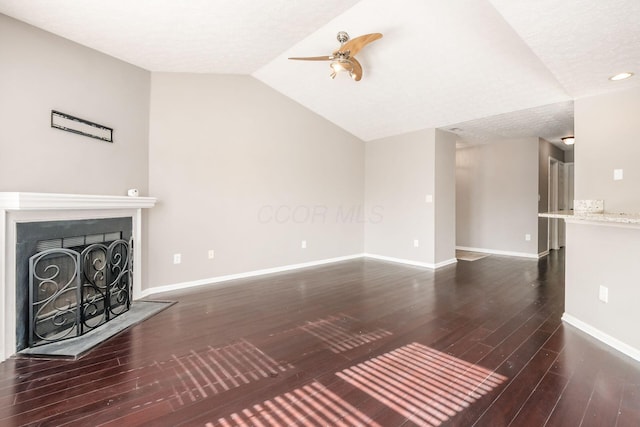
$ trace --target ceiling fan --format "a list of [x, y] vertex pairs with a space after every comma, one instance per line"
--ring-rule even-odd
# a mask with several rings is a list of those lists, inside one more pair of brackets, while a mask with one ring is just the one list
[[346, 71], [353, 80], [358, 81], [362, 79], [362, 65], [355, 59], [355, 55], [366, 45], [382, 37], [382, 33], [373, 33], [364, 35], [351, 39], [346, 32], [340, 31], [337, 35], [337, 40], [341, 43], [340, 47], [329, 56], [305, 57], [292, 57], [287, 59], [294, 60], [321, 61], [331, 61], [330, 66], [332, 70], [330, 76], [333, 80], [339, 71]]

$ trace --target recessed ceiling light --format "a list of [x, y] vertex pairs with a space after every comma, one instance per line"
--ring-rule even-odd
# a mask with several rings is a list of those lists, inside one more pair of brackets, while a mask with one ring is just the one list
[[617, 81], [626, 79], [634, 75], [634, 73], [628, 72], [624, 72], [610, 77], [609, 80], [613, 81]]
[[457, 127], [453, 127], [453, 128], [448, 129], [453, 132], [457, 132], [462, 131], [462, 129]]
[[574, 136], [568, 136], [570, 137], [565, 137], [561, 138], [564, 144], [565, 143], [567, 145], [572, 145], [575, 143], [575, 139]]

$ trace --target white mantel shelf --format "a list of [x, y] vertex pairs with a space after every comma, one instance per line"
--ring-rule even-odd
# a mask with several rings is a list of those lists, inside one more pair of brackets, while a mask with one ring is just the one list
[[46, 193], [17, 192], [0, 192], [0, 210], [6, 210], [10, 211], [19, 210], [82, 210], [105, 209], [131, 209], [152, 208], [156, 203], [157, 199], [153, 197], [141, 197], [98, 195], [64, 194]]

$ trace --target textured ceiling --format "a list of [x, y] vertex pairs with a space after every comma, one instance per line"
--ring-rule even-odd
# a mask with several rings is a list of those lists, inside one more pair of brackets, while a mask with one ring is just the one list
[[[536, 135], [549, 141], [556, 141], [559, 136], [573, 135], [573, 101], [568, 101], [555, 104], [548, 105], [517, 111], [450, 125], [442, 129], [458, 134], [463, 140], [478, 143], [488, 143], [494, 141], [496, 137], [508, 139], [527, 138]], [[573, 146], [568, 146], [558, 141], [556, 145], [565, 150], [571, 150]]]
[[[556, 142], [573, 131], [573, 99], [640, 85], [640, 75], [621, 82], [608, 82], [608, 76], [625, 70], [640, 74], [640, 0], [404, 0], [398, 3], [385, 0], [271, 0], [265, 3], [252, 0], [0, 0], [0, 12], [152, 71], [250, 74], [362, 139], [369, 140], [425, 128], [461, 128], [457, 135], [467, 140], [485, 142], [494, 138], [541, 137]], [[380, 31], [385, 37], [365, 47], [357, 56], [364, 68], [363, 80], [355, 83], [344, 74], [330, 80], [328, 62], [288, 61], [287, 56], [327, 55], [337, 48], [336, 33], [343, 29], [353, 36]]]
[[357, 2], [357, 0], [306, 0], [302, 1], [282, 0], [257, 1], [252, 0], [0, 0], [0, 12], [151, 71], [238, 74], [249, 74], [298, 41]]
[[[369, 140], [424, 128], [431, 128], [567, 100], [569, 96], [551, 73], [488, 2], [473, 0], [440, 1], [404, 0], [401, 8], [387, 0], [364, 0], [334, 19], [253, 74], [257, 78], [363, 139]], [[287, 56], [328, 54], [336, 47], [335, 34], [338, 29], [347, 29], [354, 35], [378, 31], [384, 34], [383, 38], [366, 47], [358, 56], [365, 68], [362, 82], [355, 83], [343, 75], [333, 81], [328, 78], [328, 66], [324, 63], [287, 61]]]
[[640, 76], [629, 80], [612, 83], [607, 79], [611, 76], [624, 71], [630, 71], [640, 75], [640, 0], [490, 0], [518, 34], [554, 75], [572, 97], [577, 98], [639, 85]]

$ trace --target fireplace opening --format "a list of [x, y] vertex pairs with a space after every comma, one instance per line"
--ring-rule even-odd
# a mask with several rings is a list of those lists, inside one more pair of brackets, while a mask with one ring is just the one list
[[131, 251], [128, 241], [117, 239], [112, 241], [65, 248], [46, 249], [29, 258], [29, 346], [32, 347], [82, 335], [127, 311], [130, 306]]
[[132, 262], [133, 256], [132, 217], [118, 218], [21, 223], [17, 224], [16, 277], [16, 327], [17, 351], [80, 336], [104, 324], [129, 310], [132, 297]]

